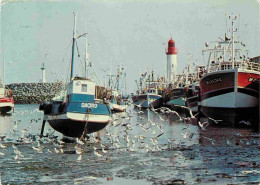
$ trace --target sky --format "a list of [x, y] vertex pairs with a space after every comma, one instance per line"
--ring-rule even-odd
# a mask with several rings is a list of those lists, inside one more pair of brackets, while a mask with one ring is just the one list
[[247, 46], [249, 57], [260, 56], [260, 17], [259, 0], [83, 0], [65, 1], [61, 0], [43, 1], [29, 1], [1, 1], [1, 57], [0, 69], [3, 80], [3, 68], [5, 84], [18, 83], [38, 82], [41, 78], [41, 64], [45, 62], [47, 82], [68, 79], [70, 62], [73, 31], [73, 12], [77, 13], [77, 36], [87, 32], [87, 37], [81, 37], [77, 41], [77, 48], [75, 58], [75, 67], [74, 74], [82, 75], [85, 49], [86, 38], [88, 42], [89, 61], [93, 64], [90, 73], [95, 72], [97, 83], [107, 83], [109, 74], [115, 74], [119, 64], [124, 67], [126, 75], [127, 92], [135, 92], [136, 88], [135, 80], [139, 79], [140, 73], [144, 73], [148, 69], [153, 70], [156, 75], [166, 75], [166, 61], [165, 47], [168, 41], [172, 36], [178, 50], [178, 72], [182, 72], [188, 61], [188, 54], [192, 54], [192, 61], [200, 65], [205, 65], [201, 52], [205, 47], [205, 42], [213, 41], [223, 36], [227, 28], [225, 14], [241, 15], [238, 20], [239, 30], [239, 37]]

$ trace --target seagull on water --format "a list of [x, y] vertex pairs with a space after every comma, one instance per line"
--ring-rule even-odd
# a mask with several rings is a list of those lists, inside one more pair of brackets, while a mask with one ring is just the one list
[[79, 155], [77, 159], [77, 161], [81, 161], [82, 159], [82, 155]]
[[2, 145], [4, 144], [0, 143], [0, 148], [6, 148], [8, 146]]
[[97, 157], [101, 157], [103, 156], [94, 150], [94, 155], [96, 155]]

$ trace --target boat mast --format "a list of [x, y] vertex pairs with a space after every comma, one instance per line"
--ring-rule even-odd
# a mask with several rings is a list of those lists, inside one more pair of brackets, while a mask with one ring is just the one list
[[118, 70], [118, 74], [117, 85], [117, 93], [119, 90], [119, 82], [121, 70], [121, 65], [120, 65]]
[[88, 78], [87, 66], [88, 56], [88, 47], [87, 38], [86, 36], [86, 40], [85, 53], [85, 78]]
[[150, 71], [148, 67], [148, 76], [149, 74], [148, 78], [149, 82], [148, 87], [148, 93], [150, 93]]
[[236, 15], [234, 18], [230, 17], [232, 21], [232, 31], [231, 29], [232, 33], [232, 54], [231, 52], [232, 60], [232, 70], [234, 67], [234, 56], [235, 52], [234, 39], [234, 31], [235, 33], [234, 26], [234, 21], [237, 17]]
[[73, 35], [72, 50], [71, 66], [71, 70], [70, 81], [72, 80], [73, 76], [73, 71], [74, 57], [74, 52], [76, 37], [76, 15], [74, 12], [74, 26]]

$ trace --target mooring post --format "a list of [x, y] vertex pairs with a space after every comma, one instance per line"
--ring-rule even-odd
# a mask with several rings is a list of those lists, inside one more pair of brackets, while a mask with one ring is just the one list
[[40, 136], [40, 138], [42, 138], [44, 130], [46, 120], [43, 120], [42, 125]]
[[98, 143], [100, 143], [101, 139], [101, 134], [99, 130], [98, 132]]

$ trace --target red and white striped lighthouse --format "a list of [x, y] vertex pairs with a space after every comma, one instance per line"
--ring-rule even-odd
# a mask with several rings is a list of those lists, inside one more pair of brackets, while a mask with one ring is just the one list
[[167, 77], [168, 83], [172, 83], [174, 82], [174, 78], [176, 74], [177, 70], [177, 49], [175, 47], [175, 41], [171, 38], [168, 42], [168, 48], [166, 52], [167, 58]]

